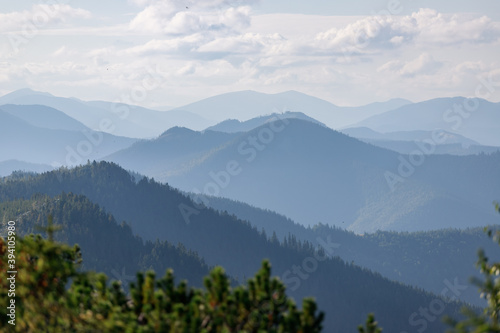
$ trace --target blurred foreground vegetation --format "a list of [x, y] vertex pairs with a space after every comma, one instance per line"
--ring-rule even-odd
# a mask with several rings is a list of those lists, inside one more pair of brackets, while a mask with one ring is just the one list
[[[310, 298], [304, 298], [301, 310], [287, 297], [284, 284], [277, 278], [271, 278], [271, 264], [265, 260], [258, 272], [243, 285], [232, 288], [231, 281], [221, 267], [215, 267], [204, 279], [204, 289], [191, 288], [185, 280], [176, 285], [172, 269], [168, 270], [162, 278], [157, 278], [154, 272], [137, 273], [136, 280], [131, 283], [127, 294], [118, 281], [109, 282], [105, 274], [80, 270], [81, 252], [78, 244], [72, 247], [53, 241], [53, 233], [58, 230], [50, 216], [48, 226], [42, 229], [50, 236], [46, 240], [38, 234], [15, 238], [15, 250], [9, 247], [7, 241], [0, 237], [0, 331], [5, 332], [289, 332], [321, 332], [324, 314], [317, 309], [316, 302]], [[445, 318], [452, 333], [475, 333], [500, 332], [500, 263], [490, 263], [483, 250], [479, 252], [477, 265], [484, 277], [473, 281], [479, 288], [488, 305], [480, 315], [464, 308], [465, 320], [457, 321], [452, 318]], [[382, 333], [373, 315], [369, 314], [365, 326], [358, 326], [359, 333]], [[500, 231], [486, 230], [487, 234], [500, 245]], [[9, 267], [9, 263], [15, 256], [15, 267]], [[496, 210], [500, 213], [500, 206], [496, 203]], [[15, 280], [15, 290], [10, 284]], [[16, 274], [8, 273], [15, 268]], [[12, 231], [7, 239], [12, 240]]]
[[[320, 332], [323, 316], [312, 299], [304, 299], [300, 311], [291, 299], [286, 296], [284, 284], [276, 278], [271, 278], [271, 268], [268, 261], [264, 261], [260, 270], [243, 286], [230, 288], [230, 280], [221, 267], [214, 268], [204, 280], [205, 289], [190, 288], [184, 280], [175, 286], [173, 271], [169, 269], [163, 278], [157, 278], [154, 272], [138, 273], [135, 281], [129, 285], [130, 293], [126, 294], [118, 281], [108, 282], [107, 275], [91, 272], [80, 272], [78, 268], [81, 261], [81, 253], [78, 246], [71, 247], [67, 245], [44, 239], [39, 234], [16, 238], [16, 256], [15, 297], [9, 291], [8, 245], [4, 239], [0, 238], [0, 326], [1, 332], [194, 332]], [[12, 303], [11, 299], [15, 300], [15, 317], [8, 315], [11, 311], [6, 307]]]

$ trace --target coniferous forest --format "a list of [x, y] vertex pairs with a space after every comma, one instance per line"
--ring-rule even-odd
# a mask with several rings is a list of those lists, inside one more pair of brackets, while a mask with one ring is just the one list
[[[106, 319], [100, 329], [106, 331], [107, 327], [118, 327], [142, 314], [144, 331], [167, 331], [172, 328], [148, 326], [157, 321], [130, 304], [138, 301], [137, 286], [146, 283], [153, 289], [140, 291], [151, 294], [151, 303], [147, 309], [156, 315], [169, 317], [165, 325], [194, 325], [190, 320], [201, 314], [188, 313], [195, 296], [208, 297], [210, 279], [220, 279], [217, 291], [228, 307], [235, 306], [233, 319], [227, 318], [212, 328], [208, 323], [207, 331], [234, 331], [238, 325], [250, 320], [248, 332], [264, 327], [269, 331], [291, 331], [292, 322], [297, 323], [296, 332], [305, 324], [311, 332], [324, 327], [340, 332], [355, 329], [372, 311], [387, 332], [400, 329], [413, 314], [414, 323], [444, 332], [447, 326], [439, 320], [426, 322], [415, 311], [415, 304], [446, 304], [441, 314], [456, 319], [462, 319], [460, 309], [467, 306], [473, 313], [480, 313], [479, 308], [459, 302], [453, 292], [437, 296], [416, 288], [390, 281], [382, 276], [341, 259], [335, 252], [343, 247], [326, 238], [322, 249], [291, 234], [280, 239], [276, 233], [269, 234], [230, 214], [205, 207], [192, 216], [187, 224], [178, 206], [183, 205], [196, 207], [189, 197], [170, 187], [146, 178], [138, 180], [115, 164], [104, 162], [93, 162], [75, 169], [63, 169], [38, 175], [18, 173], [3, 179], [0, 186], [1, 210], [6, 220], [15, 220], [20, 244], [26, 243], [26, 250], [35, 260], [52, 261], [28, 250], [47, 248], [47, 256], [57, 256], [58, 251], [50, 252], [50, 247], [61, 247], [61, 251], [72, 258], [66, 262], [68, 275], [51, 278], [60, 284], [81, 283], [88, 284], [88, 309], [94, 314], [74, 327], [70, 323], [52, 323], [61, 330], [96, 325], [94, 316], [103, 315]], [[179, 305], [188, 311], [179, 317], [163, 306], [160, 299], [172, 297], [154, 289], [158, 284], [169, 283], [180, 286]], [[288, 300], [276, 308], [267, 310], [289, 315], [267, 323], [263, 318], [274, 314], [256, 316], [250, 314], [272, 298], [275, 292]], [[368, 239], [369, 250], [405, 241], [418, 245], [421, 235], [390, 233], [383, 236], [386, 241]], [[259, 279], [267, 280], [266, 294], [262, 300], [247, 300], [257, 308], [253, 310], [231, 302], [247, 302], [237, 297], [251, 297], [252, 290]], [[119, 321], [112, 312], [100, 313], [99, 302], [112, 302], [106, 307], [124, 309], [125, 303], [131, 306]], [[456, 237], [456, 233], [450, 230], [437, 238], [452, 243], [447, 237]], [[91, 299], [92, 288], [100, 289], [103, 299]], [[83, 285], [74, 285], [69, 290], [53, 289], [65, 293], [81, 289]], [[68, 302], [76, 295], [62, 294], [54, 298], [67, 297]], [[41, 288], [37, 297], [52, 292]], [[49, 219], [58, 229], [50, 232]], [[249, 310], [247, 314], [238, 313], [238, 308]], [[70, 250], [73, 245], [77, 246], [77, 252], [64, 252]], [[306, 323], [299, 320], [303, 316], [310, 316]], [[156, 283], [155, 276], [166, 278]], [[155, 240], [150, 230], [157, 230]], [[165, 273], [171, 268], [176, 274]], [[82, 280], [74, 280], [83, 273]], [[271, 272], [278, 280], [271, 279]], [[290, 306], [297, 310], [289, 312]], [[292, 299], [298, 302], [292, 306]]]

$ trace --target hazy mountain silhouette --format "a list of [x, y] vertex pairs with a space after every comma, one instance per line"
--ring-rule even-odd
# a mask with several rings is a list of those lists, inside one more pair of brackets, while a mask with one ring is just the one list
[[426, 131], [422, 130], [400, 131], [381, 133], [366, 127], [359, 127], [355, 128], [349, 128], [341, 130], [341, 132], [350, 136], [360, 139], [370, 139], [388, 141], [417, 141], [432, 140], [433, 136], [439, 136], [439, 142], [436, 142], [436, 145], [441, 144], [460, 144], [466, 146], [475, 145], [479, 145], [478, 142], [465, 137], [459, 134], [443, 130]]
[[425, 130], [443, 129], [455, 133], [459, 134], [485, 145], [496, 146], [500, 146], [500, 103], [494, 103], [481, 99], [469, 99], [462, 97], [456, 97], [452, 98], [440, 98], [407, 105], [361, 121], [350, 127], [367, 127], [376, 131], [383, 132]]
[[157, 111], [137, 106], [120, 103], [93, 101], [95, 102], [87, 102], [72, 98], [57, 97], [47, 93], [42, 93], [27, 89], [22, 89], [0, 97], [0, 104], [37, 105], [43, 105], [51, 107], [61, 111], [92, 129], [109, 133], [116, 135], [139, 138], [153, 138], [172, 126], [186, 126], [200, 130], [214, 124], [216, 122], [209, 122], [201, 117], [187, 112], [174, 111]]
[[90, 129], [80, 122], [68, 116], [64, 113], [58, 110], [42, 105], [18, 105], [8, 104], [0, 106], [0, 109], [12, 115], [25, 121], [34, 126], [43, 128], [75, 131], [89, 130]]
[[[78, 123], [70, 120], [63, 114], [58, 114], [58, 110], [36, 105], [24, 107], [7, 106], [11, 113], [4, 111], [0, 108], [0, 152], [1, 150], [0, 161], [15, 160], [38, 164], [47, 164], [52, 166], [81, 164], [90, 159], [96, 159], [130, 146], [136, 139], [127, 138], [114, 136], [106, 133], [92, 131], [85, 127], [77, 131], [73, 130], [53, 129], [36, 126], [22, 119], [32, 113], [41, 118], [45, 117], [47, 121], [42, 121], [42, 126], [50, 126], [51, 120], [58, 120], [63, 119], [59, 126], [55, 125], [51, 127], [79, 127]], [[20, 117], [17, 116], [17, 111], [20, 111]]]
[[7, 160], [5, 161], [0, 161], [0, 177], [4, 177], [9, 175], [16, 171], [31, 172], [40, 173], [53, 170], [54, 169], [51, 165], [30, 163], [17, 160]]
[[269, 122], [280, 118], [295, 119], [299, 119], [308, 121], [316, 123], [321, 125], [326, 126], [320, 122], [300, 112], [294, 112], [288, 111], [280, 114], [276, 113], [266, 116], [262, 116], [255, 118], [253, 118], [243, 122], [233, 119], [226, 120], [206, 129], [209, 130], [230, 133], [242, 132], [246, 132], [263, 125]]
[[374, 115], [388, 111], [412, 102], [402, 99], [396, 99], [385, 102], [373, 103], [365, 106], [353, 107], [345, 107], [337, 106], [327, 101], [295, 91], [290, 91], [274, 94], [268, 94], [252, 91], [239, 91], [219, 95], [208, 98], [174, 109], [175, 110], [189, 111], [198, 115], [221, 122], [230, 119], [236, 119], [241, 121], [245, 121], [256, 117], [289, 111], [297, 112], [301, 112], [333, 128], [343, 127]]
[[383, 133], [377, 132], [366, 127], [346, 128], [340, 132], [376, 146], [392, 150], [402, 154], [410, 154], [420, 149], [418, 145], [424, 142], [432, 143], [433, 147], [430, 153], [435, 154], [467, 155], [474, 154], [485, 153], [489, 154], [500, 150], [500, 147], [481, 145], [475, 141], [458, 134], [443, 130], [427, 131], [402, 131]]
[[[461, 155], [460, 156], [478, 154], [489, 154], [500, 151], [500, 147], [496, 146], [474, 145], [465, 145], [458, 143], [451, 144], [443, 144], [435, 145], [432, 149], [432, 154], [438, 154]], [[419, 150], [418, 142], [412, 141], [381, 140], [371, 139], [360, 139], [360, 140], [382, 148], [389, 149], [404, 155], [409, 155]]]
[[207, 130], [202, 132], [198, 132], [185, 128], [179, 127], [175, 127], [166, 131], [157, 138], [153, 140], [149, 140], [139, 141], [127, 148], [105, 157], [106, 160], [113, 161], [123, 166], [128, 169], [138, 171], [143, 174], [154, 175], [154, 177], [163, 179], [168, 178], [172, 175], [183, 174], [198, 161], [202, 161], [207, 156], [215, 149], [223, 146], [237, 135]]
[[[319, 222], [347, 227], [359, 233], [379, 230], [425, 230], [452, 227], [477, 226], [495, 222], [495, 216], [488, 205], [496, 198], [500, 181], [500, 154], [460, 157], [440, 155], [426, 155], [424, 146], [419, 156], [405, 156], [367, 144], [330, 129], [307, 121], [288, 119], [286, 124], [282, 120], [264, 125], [249, 132], [219, 137], [223, 143], [206, 139], [207, 148], [193, 156], [175, 156], [181, 163], [166, 164], [157, 162], [170, 159], [158, 145], [158, 140], [145, 142], [138, 148], [132, 147], [105, 159], [118, 162], [125, 167], [167, 182], [173, 186], [184, 190], [231, 198], [283, 214], [304, 225], [313, 225]], [[196, 138], [202, 138], [201, 133], [187, 131], [178, 144], [189, 144], [183, 149], [189, 153], [196, 149]], [[161, 172], [147, 173], [151, 165], [168, 165]], [[141, 155], [143, 151], [148, 151], [148, 159]]]

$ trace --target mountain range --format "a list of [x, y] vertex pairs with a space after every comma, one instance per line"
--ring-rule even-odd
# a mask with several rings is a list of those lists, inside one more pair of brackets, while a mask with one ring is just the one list
[[244, 121], [240, 121], [236, 119], [229, 119], [219, 123], [213, 126], [208, 127], [205, 131], [213, 131], [231, 133], [242, 132], [246, 132], [270, 122], [274, 121], [281, 118], [294, 119], [299, 119], [308, 121], [319, 124], [323, 126], [327, 126], [322, 123], [308, 116], [301, 112], [286, 111], [282, 113], [274, 113], [265, 116], [261, 116]]
[[29, 106], [5, 105], [0, 107], [0, 141], [1, 161], [15, 160], [35, 164], [44, 164], [58, 167], [62, 165], [68, 166], [81, 164], [88, 160], [98, 159], [129, 146], [137, 140], [125, 137], [121, 137], [98, 131], [94, 131], [57, 110], [44, 106]]
[[[253, 91], [240, 91], [219, 95], [167, 111], [157, 111], [130, 104], [130, 98], [119, 99], [115, 102], [95, 101], [82, 101], [75, 98], [57, 97], [47, 93], [38, 92], [28, 89], [22, 89], [0, 97], [0, 105], [8, 104], [27, 105], [44, 105], [61, 111], [92, 129], [116, 135], [137, 138], [155, 138], [169, 128], [176, 126], [186, 127], [195, 130], [201, 130], [229, 120], [247, 121], [254, 118], [290, 111], [302, 113], [334, 129], [343, 129], [355, 127], [366, 127], [379, 132], [414, 131], [423, 130], [432, 131], [438, 129], [462, 135], [483, 145], [500, 146], [497, 133], [500, 110], [499, 103], [493, 103], [477, 98], [470, 99], [461, 97], [441, 98], [415, 103], [402, 99], [396, 99], [354, 107], [338, 106], [324, 100], [295, 91], [291, 91], [275, 94], [266, 94]], [[102, 120], [113, 125], [102, 126]], [[220, 124], [216, 130], [225, 128]]]
[[339, 128], [362, 120], [368, 117], [383, 113], [411, 103], [410, 101], [402, 99], [395, 99], [385, 102], [381, 102], [355, 107], [348, 107], [338, 106], [319, 98], [295, 91], [290, 91], [274, 94], [267, 94], [254, 91], [241, 91], [223, 94], [208, 98], [180, 107], [173, 109], [180, 111], [186, 111], [221, 122], [230, 119], [235, 119], [244, 121], [261, 116], [276, 113], [281, 113], [289, 111], [296, 112], [302, 112], [315, 119], [320, 121], [333, 128]]
[[[0, 160], [7, 174], [16, 165], [26, 170], [43, 171], [50, 167], [79, 165], [89, 160], [106, 160], [116, 162], [125, 168], [170, 184], [182, 190], [226, 197], [283, 214], [305, 226], [320, 223], [339, 226], [360, 233], [382, 230], [413, 231], [455, 227], [472, 227], [494, 222], [493, 213], [488, 212], [487, 205], [496, 198], [495, 188], [498, 184], [498, 148], [479, 145], [480, 141], [453, 130], [425, 130], [408, 128], [404, 131], [378, 131], [367, 127], [345, 128], [344, 132], [365, 142], [346, 136], [327, 127], [328, 123], [316, 119], [309, 114], [338, 116], [350, 113], [373, 115], [362, 121], [377, 124], [377, 119], [402, 114], [411, 116], [412, 123], [426, 122], [427, 126], [441, 125], [438, 110], [459, 103], [469, 108], [477, 104], [477, 111], [463, 122], [470, 134], [499, 125], [489, 120], [497, 116], [498, 104], [476, 99], [447, 98], [418, 103], [399, 100], [371, 105], [361, 111], [335, 109], [328, 102], [296, 92], [268, 95], [248, 91], [226, 94], [203, 100], [186, 108], [190, 113], [210, 112], [214, 118], [226, 116], [231, 104], [239, 100], [244, 102], [238, 112], [240, 118], [254, 110], [256, 114], [262, 114], [264, 105], [295, 101], [298, 110], [309, 104], [312, 111], [307, 114], [297, 111], [269, 114], [246, 120], [227, 120], [199, 131], [177, 126], [164, 131], [154, 139], [140, 140], [92, 130], [85, 122], [98, 121], [98, 117], [112, 102], [85, 102], [22, 89], [0, 98], [0, 103], [20, 101], [24, 104], [40, 101], [71, 110], [66, 113], [45, 105], [22, 105], [8, 104], [0, 106]], [[139, 117], [144, 124], [153, 122], [158, 129], [165, 123], [154, 117], [169, 113], [135, 108], [135, 116], [125, 119], [131, 121]], [[435, 155], [443, 152], [466, 156], [459, 158]], [[108, 132], [119, 126], [111, 120], [106, 124]], [[386, 127], [396, 126], [397, 121], [387, 121]], [[458, 176], [464, 184], [459, 187], [454, 181]], [[481, 216], [480, 220], [474, 220], [473, 216]], [[415, 115], [420, 111], [422, 119]]]
[[155, 140], [140, 142], [104, 158], [127, 168], [165, 182], [184, 191], [226, 197], [283, 214], [306, 226], [321, 223], [340, 226], [359, 233], [381, 230], [416, 231], [455, 227], [474, 227], [496, 222], [496, 216], [488, 208], [492, 201], [497, 199], [497, 189], [500, 184], [500, 153], [459, 157], [424, 154], [432, 147], [421, 145], [418, 155], [404, 156], [392, 151], [376, 147], [312, 122], [296, 119], [282, 119], [267, 123], [246, 133], [197, 132], [181, 128], [171, 129]]
[[349, 127], [367, 127], [373, 130], [383, 132], [425, 130], [432, 131], [438, 129], [449, 131], [459, 134], [476, 141], [483, 145], [500, 146], [500, 141], [498, 124], [500, 124], [500, 103], [493, 103], [483, 99], [475, 98], [453, 97], [455, 98], [440, 98], [422, 102], [405, 105], [393, 110], [367, 118]]
[[[21, 89], [0, 97], [0, 105], [8, 104], [25, 105], [44, 105], [61, 111], [92, 129], [107, 132], [111, 134], [136, 138], [154, 138], [169, 128], [176, 126], [187, 127], [194, 130], [201, 130], [227, 120], [232, 119], [243, 121], [262, 116], [289, 111], [296, 111], [304, 113], [320, 121], [333, 128], [345, 126], [375, 115], [406, 105], [412, 102], [402, 99], [396, 99], [385, 102], [374, 103], [357, 107], [340, 107], [321, 99], [294, 91], [275, 94], [266, 94], [253, 91], [243, 91], [224, 94], [204, 99], [194, 103], [164, 111], [157, 111], [131, 104], [130, 98], [118, 98], [116, 102], [96, 101], [84, 101], [74, 98], [57, 97], [50, 94], [29, 89]], [[106, 129], [100, 124], [103, 119], [107, 119], [114, 125], [112, 131]]]
[[[273, 274], [279, 276], [287, 286], [287, 293], [296, 299], [306, 296], [314, 296], [322, 310], [328, 314], [325, 321], [325, 330], [329, 332], [346, 332], [363, 320], [366, 312], [375, 312], [378, 318], [387, 323], [384, 327], [388, 331], [401, 331], [425, 327], [434, 331], [445, 329], [440, 321], [426, 321], [419, 312], [419, 308], [429, 308], [430, 302], [439, 302], [442, 308], [438, 315], [449, 315], [457, 318], [459, 309], [463, 305], [450, 299], [454, 292], [449, 289], [439, 295], [432, 294], [391, 281], [358, 266], [347, 263], [335, 256], [335, 250], [340, 246], [327, 237], [322, 237], [323, 246], [318, 248], [307, 242], [300, 242], [292, 235], [281, 241], [274, 235], [270, 237], [234, 216], [208, 208], [198, 209], [199, 205], [173, 188], [145, 178], [137, 182], [126, 171], [111, 163], [94, 163], [72, 169], [61, 169], [40, 175], [0, 180], [0, 200], [8, 211], [20, 215], [8, 217], [19, 221], [20, 226], [24, 224], [25, 212], [27, 230], [41, 217], [54, 211], [54, 219], [63, 224], [71, 235], [92, 246], [93, 240], [85, 235], [107, 231], [114, 244], [131, 237], [125, 224], [118, 228], [115, 221], [126, 221], [133, 232], [144, 239], [175, 244], [181, 242], [185, 247], [198, 253], [210, 266], [219, 264], [226, 268], [228, 274], [240, 279], [250, 276], [263, 258], [269, 258], [273, 264]], [[106, 242], [100, 242], [98, 250], [92, 257], [102, 264], [109, 260]], [[181, 245], [171, 251], [173, 257], [185, 257], [187, 265], [196, 265], [196, 255], [183, 255]], [[121, 258], [133, 256], [136, 247], [126, 247], [128, 255], [120, 254]], [[140, 251], [152, 251], [150, 244]], [[197, 265], [202, 272], [203, 266]], [[154, 259], [153, 254], [148, 260]]]
[[[63, 226], [60, 241], [81, 243], [89, 259], [86, 268], [101, 270], [116, 276], [119, 270], [135, 271], [153, 268], [159, 275], [168, 265], [179, 270], [181, 278], [190, 278], [197, 285], [209, 266], [223, 265], [236, 283], [257, 271], [263, 258], [270, 258], [275, 271], [288, 286], [293, 297], [315, 296], [320, 306], [329, 314], [327, 325], [343, 333], [363, 321], [365, 314], [374, 310], [381, 321], [390, 322], [387, 331], [409, 331], [408, 322], [417, 309], [440, 297], [426, 292], [442, 295], [443, 285], [458, 292], [447, 296], [479, 306], [485, 306], [466, 279], [477, 274], [472, 264], [477, 247], [484, 247], [496, 261], [495, 247], [481, 230], [484, 226], [498, 223], [498, 216], [491, 208], [491, 201], [499, 201], [500, 171], [500, 104], [479, 99], [443, 98], [415, 103], [400, 99], [357, 107], [340, 107], [323, 100], [294, 91], [272, 94], [245, 91], [223, 94], [168, 111], [158, 111], [128, 104], [63, 98], [27, 89], [0, 96], [0, 176], [10, 176], [0, 179], [0, 206], [5, 218], [20, 220], [27, 234], [52, 212]], [[96, 245], [99, 227], [112, 236], [112, 244]], [[446, 300], [446, 313], [455, 316], [460, 305]], [[430, 330], [443, 329], [437, 322]]]
[[22, 89], [0, 97], [0, 106], [4, 104], [31, 105], [44, 105], [59, 110], [93, 130], [115, 135], [133, 138], [150, 138], [155, 137], [172, 126], [188, 126], [197, 129], [202, 129], [215, 123], [191, 113], [180, 111], [157, 111], [138, 106], [125, 103], [117, 97], [117, 102], [95, 101], [86, 102], [73, 98], [57, 97], [47, 93], [37, 92], [30, 89]]
[[430, 154], [470, 155], [484, 153], [488, 154], [500, 150], [499, 146], [488, 146], [482, 145], [475, 141], [458, 134], [442, 130], [424, 131], [419, 130], [411, 131], [399, 131], [395, 132], [381, 133], [365, 127], [356, 127], [341, 130], [342, 133], [354, 137], [371, 144], [380, 147], [395, 151], [401, 154], [409, 155], [420, 149], [420, 146], [426, 142], [432, 144], [432, 149], [426, 152]]
[[[487, 253], [490, 260], [500, 260], [500, 255], [496, 243], [489, 239], [483, 227], [462, 229], [451, 228], [424, 232], [378, 232], [359, 235], [341, 228], [318, 224], [311, 227], [306, 227], [272, 211], [256, 208], [245, 203], [218, 197], [204, 197], [203, 201], [207, 206], [236, 216], [249, 222], [259, 230], [263, 230], [268, 234], [276, 234], [279, 239], [284, 239], [291, 234], [296, 236], [297, 240], [310, 242], [320, 247], [324, 238], [330, 238], [340, 245], [335, 250], [335, 255], [348, 262], [367, 268], [392, 280], [397, 281], [439, 294], [447, 282], [452, 280], [465, 287], [455, 297], [465, 302], [481, 307], [485, 307], [485, 300], [478, 297], [476, 289], [470, 282], [471, 277], [480, 277], [476, 268], [469, 263], [477, 261], [476, 252], [481, 248]], [[191, 198], [197, 199], [198, 195], [190, 194]]]

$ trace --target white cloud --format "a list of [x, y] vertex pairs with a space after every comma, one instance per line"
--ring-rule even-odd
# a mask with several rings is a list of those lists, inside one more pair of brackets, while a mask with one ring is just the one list
[[[254, 15], [249, 6], [253, 1], [237, 0], [211, 0], [206, 1], [182, 0], [127, 0], [138, 6], [135, 13], [110, 22], [106, 15], [80, 25], [76, 19], [90, 17], [90, 13], [67, 6], [58, 7], [58, 12], [41, 32], [44, 42], [24, 44], [19, 53], [13, 54], [7, 38], [0, 40], [0, 91], [28, 86], [40, 90], [47, 90], [45, 86], [56, 87], [55, 93], [105, 99], [107, 94], [117, 96], [140, 83], [153, 67], [155, 75], [161, 78], [162, 86], [155, 98], [167, 105], [181, 96], [184, 102], [231, 90], [250, 89], [276, 92], [293, 89], [329, 97], [334, 103], [357, 104], [396, 97], [418, 100], [431, 97], [473, 94], [479, 76], [488, 77], [500, 65], [496, 56], [500, 50], [498, 39], [500, 34], [499, 21], [471, 14], [442, 14], [434, 10], [422, 9], [412, 14], [399, 16], [358, 17], [294, 14]], [[0, 31], [18, 31], [32, 20], [34, 13], [42, 7], [30, 6], [23, 12], [0, 14]], [[345, 55], [354, 56], [355, 62], [345, 61]], [[2, 61], [10, 63], [8, 67], [1, 66]]]
[[412, 77], [418, 75], [427, 75], [434, 74], [438, 69], [442, 67], [443, 63], [435, 60], [431, 55], [427, 53], [422, 53], [419, 57], [409, 61], [405, 61], [393, 60], [386, 63], [378, 68], [376, 72], [392, 72], [398, 75], [403, 76]]
[[176, 74], [180, 76], [190, 75], [195, 73], [196, 71], [196, 66], [192, 63], [188, 63], [177, 71]]
[[431, 9], [420, 9], [419, 11], [407, 16], [384, 16], [363, 18], [342, 28], [334, 28], [318, 34], [310, 48], [319, 52], [325, 52], [349, 54], [364, 54], [376, 50], [399, 47], [409, 43], [417, 43], [427, 45], [445, 45], [471, 43], [475, 44], [497, 42], [500, 38], [500, 22], [495, 22], [486, 17], [472, 18], [468, 15], [463, 14], [445, 15]]
[[442, 65], [442, 63], [434, 60], [434, 58], [429, 53], [424, 53], [417, 58], [406, 63], [400, 70], [400, 74], [404, 76], [410, 76], [426, 74], [434, 74]]
[[404, 24], [396, 18], [392, 17], [369, 17], [357, 21], [341, 29], [334, 28], [318, 34], [315, 39], [315, 43], [313, 47], [320, 50], [329, 50], [339, 53], [360, 53], [370, 49], [385, 48], [393, 48], [413, 39], [414, 37], [414, 32], [411, 26]]
[[143, 7], [147, 5], [149, 5], [155, 2], [156, 1], [150, 0], [128, 0], [128, 2], [134, 4], [138, 6]]
[[272, 50], [274, 46], [278, 45], [285, 41], [284, 37], [278, 34], [271, 34], [267, 35], [259, 34], [247, 33], [242, 35], [219, 38], [209, 42], [199, 47], [196, 51], [201, 52], [225, 53], [238, 54], [254, 54], [263, 52], [266, 53]]
[[226, 31], [224, 32], [238, 31], [250, 26], [250, 6], [243, 6], [231, 7], [229, 1], [216, 0], [212, 1], [204, 1], [194, 2], [186, 6], [187, 2], [170, 0], [168, 1], [156, 1], [151, 3], [132, 20], [130, 24], [130, 29], [134, 31], [163, 34], [180, 35], [184, 35], [209, 31]]
[[244, 3], [248, 5], [254, 4], [260, 2], [257, 0], [194, 0], [129, 0], [129, 2], [138, 6], [143, 7], [157, 4], [162, 3], [169, 6], [173, 8], [206, 8], [210, 9], [231, 6], [240, 5]]
[[418, 12], [414, 13], [409, 17], [403, 18], [408, 24], [412, 24], [415, 30], [419, 35], [419, 39], [423, 42], [441, 44], [485, 43], [498, 41], [500, 38], [500, 22], [494, 22], [489, 18], [484, 16], [477, 18], [472, 18], [468, 15], [460, 14], [447, 15], [439, 13], [435, 10], [427, 9], [422, 9]]
[[10, 63], [4, 62], [0, 62], [0, 82], [8, 82], [9, 80], [9, 76], [8, 74], [10, 69], [12, 65]]
[[155, 39], [150, 41], [143, 45], [139, 45], [128, 49], [123, 52], [127, 54], [144, 55], [165, 54], [169, 54], [178, 53], [187, 54], [193, 51], [198, 47], [207, 41], [207, 37], [200, 34], [194, 34], [184, 37], [179, 37], [167, 39]]
[[33, 5], [31, 9], [20, 12], [0, 13], [0, 32], [9, 32], [24, 31], [27, 33], [34, 33], [35, 30], [61, 23], [66, 23], [73, 19], [78, 18], [87, 19], [91, 17], [91, 13], [86, 10], [78, 8], [74, 8], [68, 5], [58, 4], [53, 5], [43, 4], [36, 4], [38, 5]]
[[80, 53], [79, 51], [75, 49], [71, 49], [66, 46], [62, 46], [52, 53], [52, 56], [61, 58], [74, 57], [75, 57], [81, 54]]

